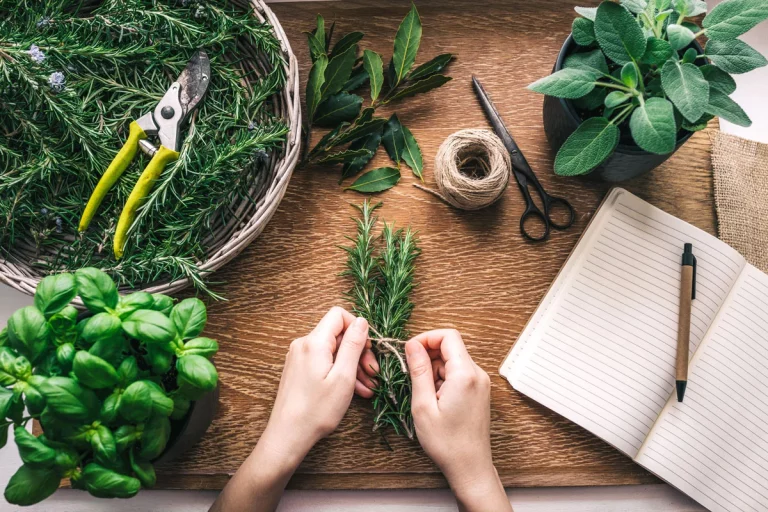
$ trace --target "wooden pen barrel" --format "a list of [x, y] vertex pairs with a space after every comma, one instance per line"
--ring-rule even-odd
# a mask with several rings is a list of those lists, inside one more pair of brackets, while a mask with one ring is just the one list
[[678, 354], [683, 354], [685, 357], [677, 357], [676, 364], [676, 380], [687, 380], [689, 357], [689, 342], [690, 336], [691, 314], [693, 277], [694, 267], [690, 265], [682, 265], [681, 270], [680, 303], [679, 313], [677, 347]]

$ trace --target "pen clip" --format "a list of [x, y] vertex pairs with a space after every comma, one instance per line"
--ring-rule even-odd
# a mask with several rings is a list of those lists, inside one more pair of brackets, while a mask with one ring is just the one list
[[695, 256], [693, 256], [693, 269], [692, 290], [692, 300], [696, 300], [696, 289], [697, 267], [697, 260]]

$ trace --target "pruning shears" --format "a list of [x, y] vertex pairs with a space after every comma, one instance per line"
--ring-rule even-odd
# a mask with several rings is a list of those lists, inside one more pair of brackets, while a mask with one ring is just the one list
[[[83, 212], [79, 225], [79, 232], [85, 231], [109, 190], [117, 181], [134, 158], [139, 148], [152, 158], [134, 186], [123, 208], [116, 227], [113, 245], [114, 255], [118, 260], [123, 256], [127, 233], [135, 218], [136, 212], [167, 164], [177, 160], [183, 139], [181, 135], [181, 128], [206, 93], [210, 77], [210, 62], [206, 53], [199, 49], [190, 60], [175, 82], [173, 82], [155, 108], [130, 124], [128, 138], [98, 182]], [[156, 136], [160, 143], [159, 148], [146, 139]]]

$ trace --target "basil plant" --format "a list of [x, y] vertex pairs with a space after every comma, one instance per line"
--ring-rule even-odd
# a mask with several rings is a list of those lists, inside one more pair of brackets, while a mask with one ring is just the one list
[[[119, 296], [116, 285], [108, 275], [94, 268], [84, 268], [72, 274], [64, 273], [43, 278], [36, 290], [33, 305], [15, 311], [0, 334], [0, 448], [6, 444], [11, 428], [23, 463], [7, 484], [4, 495], [9, 503], [28, 506], [49, 497], [58, 487], [62, 478], [70, 478], [72, 487], [85, 490], [98, 498], [129, 498], [143, 488], [153, 487], [156, 479], [152, 461], [163, 453], [171, 433], [171, 421], [184, 419], [192, 402], [216, 387], [219, 375], [209, 359], [219, 349], [216, 341], [200, 336], [207, 319], [206, 306], [198, 299], [186, 299], [175, 305], [170, 297], [142, 292]], [[70, 302], [79, 295], [91, 315], [81, 319]], [[36, 438], [24, 426], [33, 418], [38, 420], [44, 433]]]
[[[530, 85], [528, 89], [552, 96], [571, 99], [584, 120], [558, 151], [555, 162], [555, 174], [566, 176], [587, 174], [601, 164], [613, 153], [621, 138], [621, 131], [627, 131], [637, 146], [651, 153], [668, 154], [674, 152], [680, 130], [694, 132], [705, 128], [709, 120], [716, 116], [741, 126], [752, 124], [746, 113], [729, 96], [737, 88], [731, 74], [745, 73], [768, 64], [765, 57], [737, 38], [768, 17], [768, 0], [725, 0], [703, 18], [701, 27], [691, 19], [707, 12], [706, 2], [702, 0], [622, 0], [618, 3], [604, 0], [597, 8], [575, 7], [581, 16], [573, 21], [572, 34], [579, 49], [566, 58], [562, 69]], [[705, 35], [709, 40], [702, 54], [693, 45], [695, 39]]]

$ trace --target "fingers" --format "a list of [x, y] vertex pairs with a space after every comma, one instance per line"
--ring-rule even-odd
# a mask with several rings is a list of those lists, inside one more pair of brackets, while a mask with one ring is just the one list
[[355, 378], [361, 356], [366, 344], [368, 337], [368, 323], [363, 317], [357, 317], [345, 331], [336, 356], [335, 362], [329, 374], [330, 377], [343, 377], [351, 380]]
[[326, 314], [320, 321], [310, 334], [310, 338], [315, 338], [326, 339], [327, 337], [336, 338], [342, 334], [355, 321], [355, 316], [339, 306], [335, 306], [329, 310]]
[[375, 381], [366, 373], [364, 371], [362, 367], [358, 365], [356, 379], [365, 386], [370, 389], [374, 389], [377, 385]]
[[360, 366], [367, 375], [371, 377], [375, 377], [379, 370], [379, 365], [377, 360], [373, 352], [370, 348], [366, 348], [363, 353], [360, 360]]
[[446, 362], [452, 359], [458, 359], [462, 360], [466, 359], [471, 360], [460, 334], [456, 329], [440, 329], [423, 333], [413, 338], [413, 340], [417, 341], [429, 350], [439, 349], [442, 357]]
[[372, 398], [374, 394], [373, 391], [358, 380], [356, 380], [354, 389], [356, 394], [361, 397], [367, 399]]
[[416, 340], [412, 340], [405, 344], [406, 356], [412, 383], [412, 407], [415, 412], [421, 409], [430, 409], [436, 407], [436, 393], [431, 360], [423, 344]]

